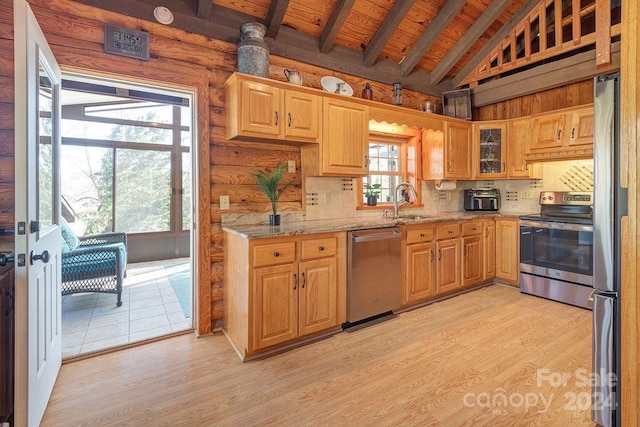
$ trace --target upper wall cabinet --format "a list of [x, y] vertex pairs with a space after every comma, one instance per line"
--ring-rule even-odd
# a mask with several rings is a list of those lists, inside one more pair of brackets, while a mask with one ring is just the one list
[[236, 73], [230, 77], [225, 86], [226, 106], [226, 131], [228, 139], [240, 137], [315, 143], [319, 142], [320, 136], [321, 99], [318, 95], [302, 90], [291, 84], [279, 82], [264, 82], [260, 79]]
[[563, 110], [532, 116], [532, 137], [528, 150], [525, 154], [525, 159], [530, 162], [552, 160], [592, 158], [593, 154], [593, 136], [594, 118], [593, 105], [579, 108]]
[[471, 124], [463, 121], [456, 121], [444, 120], [441, 126], [422, 130], [422, 151], [423, 155], [422, 162], [423, 179], [428, 180], [457, 179], [472, 179], [472, 152]]
[[506, 142], [508, 138], [506, 121], [499, 121], [495, 122], [482, 122], [474, 123], [473, 128], [473, 140], [476, 175], [477, 178], [484, 179], [503, 178], [507, 177], [507, 151]]

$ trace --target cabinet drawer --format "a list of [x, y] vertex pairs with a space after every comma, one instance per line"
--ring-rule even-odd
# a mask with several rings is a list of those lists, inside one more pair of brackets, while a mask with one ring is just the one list
[[407, 244], [419, 243], [433, 240], [434, 236], [434, 231], [433, 226], [429, 228], [413, 228], [407, 229]]
[[301, 259], [303, 260], [331, 256], [335, 256], [337, 249], [337, 241], [336, 237], [328, 237], [326, 238], [307, 240], [302, 241], [301, 252]]
[[465, 236], [469, 236], [481, 234], [483, 230], [483, 225], [481, 220], [477, 220], [479, 221], [472, 221], [464, 222], [462, 225], [462, 235]]
[[295, 242], [282, 242], [273, 244], [257, 245], [253, 247], [253, 267], [258, 267], [279, 264], [290, 263], [295, 261]]
[[454, 224], [450, 224], [442, 225], [436, 227], [436, 239], [438, 240], [450, 238], [459, 237], [460, 235], [460, 226], [459, 222]]

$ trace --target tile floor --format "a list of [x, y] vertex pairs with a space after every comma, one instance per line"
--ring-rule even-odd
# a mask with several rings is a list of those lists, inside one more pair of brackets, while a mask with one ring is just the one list
[[131, 264], [127, 268], [127, 276], [123, 282], [122, 307], [116, 307], [116, 294], [90, 293], [66, 295], [62, 300], [62, 347], [63, 357], [69, 357], [112, 347], [122, 345], [192, 328], [191, 318], [186, 318], [184, 314], [168, 278], [169, 274], [189, 270], [189, 258]]

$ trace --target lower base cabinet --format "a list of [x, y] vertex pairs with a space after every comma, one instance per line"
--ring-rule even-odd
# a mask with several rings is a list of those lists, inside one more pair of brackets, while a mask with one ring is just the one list
[[502, 282], [517, 286], [519, 282], [519, 220], [516, 218], [502, 218], [496, 220], [496, 271], [495, 276]]
[[334, 329], [338, 331], [346, 319], [346, 268], [345, 243], [346, 233], [337, 233], [258, 239], [247, 239], [227, 232], [225, 246], [225, 333], [242, 359], [263, 351], [294, 343]]

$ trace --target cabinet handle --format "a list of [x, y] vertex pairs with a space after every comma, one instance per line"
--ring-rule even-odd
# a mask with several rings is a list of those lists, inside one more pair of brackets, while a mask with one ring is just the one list
[[294, 285], [293, 290], [296, 290], [297, 288], [298, 282], [298, 278], [296, 273], [294, 273]]
[[575, 137], [575, 128], [572, 128], [571, 140], [572, 139], [576, 138]]
[[277, 126], [279, 122], [279, 115], [278, 111], [275, 111], [275, 125]]
[[369, 160], [367, 155], [365, 155], [365, 159], [364, 166], [366, 168], [368, 168], [369, 164]]
[[504, 161], [502, 164], [502, 171], [505, 172], [506, 170], [506, 164]]
[[453, 231], [452, 230], [448, 230], [448, 234], [453, 234]]
[[302, 274], [302, 286], [300, 287], [305, 288], [306, 282], [306, 277], [304, 271]]
[[434, 258], [434, 254], [433, 250], [430, 251], [431, 257], [431, 262], [433, 262], [435, 257]]
[[525, 171], [528, 171], [528, 162], [527, 164], [525, 161], [524, 166]]
[[288, 127], [291, 127], [292, 123], [292, 116], [290, 112], [288, 114]]
[[561, 130], [558, 130], [557, 140], [559, 141], [561, 136]]
[[420, 233], [420, 237], [423, 238], [425, 237], [425, 234], [424, 233]]
[[324, 251], [325, 250], [324, 246], [319, 246], [319, 251]]
[[450, 171], [450, 162], [447, 162], [447, 171]]
[[11, 300], [11, 305], [5, 312], [5, 316], [8, 316], [15, 306], [14, 301], [14, 295], [7, 290], [5, 292], [5, 296], [9, 297]]
[[442, 256], [442, 253], [440, 248], [438, 251], [438, 260], [441, 260]]
[[472, 231], [477, 231], [477, 229], [478, 228], [474, 227], [473, 226]]
[[489, 228], [485, 229], [485, 237], [488, 237], [488, 229]]
[[276, 252], [273, 253], [274, 258], [275, 257], [279, 257], [280, 255], [280, 253], [276, 251]]

